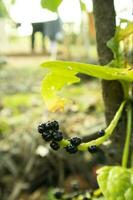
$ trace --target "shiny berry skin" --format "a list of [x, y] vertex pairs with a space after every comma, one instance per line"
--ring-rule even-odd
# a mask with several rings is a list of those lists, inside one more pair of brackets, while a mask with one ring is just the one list
[[46, 133], [47, 132], [43, 133], [42, 134], [42, 138], [47, 142], [52, 140], [52, 134], [48, 132]]
[[95, 145], [91, 145], [93, 146], [88, 147], [88, 151], [91, 153], [93, 153], [97, 152], [97, 146]]
[[56, 141], [61, 141], [63, 139], [63, 135], [61, 131], [56, 131], [58, 132], [54, 132], [53, 135], [53, 140]]
[[41, 124], [39, 124], [38, 127], [38, 131], [39, 133], [43, 133], [45, 130], [45, 124], [43, 123]]
[[45, 125], [45, 131], [47, 131], [52, 130], [51, 123], [49, 120]]
[[52, 130], [53, 131], [57, 131], [59, 129], [59, 125], [57, 121], [48, 121], [45, 126], [46, 131]]
[[74, 154], [75, 153], [78, 151], [77, 147], [71, 144], [69, 145], [68, 145], [65, 147], [66, 151], [70, 153], [70, 154]]
[[82, 141], [81, 138], [77, 137], [74, 137], [70, 139], [71, 144], [75, 146], [76, 146], [80, 145]]
[[98, 133], [98, 136], [101, 137], [105, 135], [105, 131], [104, 130], [100, 130]]
[[54, 150], [57, 151], [60, 147], [60, 146], [57, 142], [53, 141], [50, 143], [50, 147]]
[[59, 125], [58, 122], [54, 120], [55, 121], [51, 121], [50, 125], [51, 123], [51, 130], [56, 131], [60, 130], [59, 129]]

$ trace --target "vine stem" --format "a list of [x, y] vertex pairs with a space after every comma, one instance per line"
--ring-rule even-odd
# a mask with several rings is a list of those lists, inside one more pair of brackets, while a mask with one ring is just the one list
[[94, 145], [98, 146], [102, 144], [108, 139], [109, 139], [109, 138], [112, 134], [115, 128], [116, 127], [119, 120], [121, 116], [123, 109], [125, 105], [126, 101], [123, 101], [120, 106], [111, 122], [109, 125], [105, 130], [105, 135], [95, 140], [93, 140], [87, 143], [83, 143], [80, 145], [79, 145], [78, 149], [80, 150], [84, 150], [93, 145]]
[[[104, 143], [112, 134], [115, 128], [116, 127], [119, 120], [122, 114], [123, 109], [126, 103], [126, 101], [123, 101], [120, 106], [115, 115], [110, 124], [105, 130], [105, 135], [97, 139], [93, 140], [89, 142], [83, 143], [78, 146], [78, 150], [83, 151], [87, 150], [88, 148], [89, 147], [93, 145], [99, 146], [100, 145]], [[59, 142], [62, 147], [64, 147], [70, 144], [70, 141], [65, 139], [64, 139], [60, 142]]]
[[122, 165], [123, 167], [127, 167], [129, 154], [130, 145], [130, 141], [132, 128], [132, 107], [130, 102], [127, 106], [127, 126], [126, 135], [126, 139], [123, 153], [122, 160]]

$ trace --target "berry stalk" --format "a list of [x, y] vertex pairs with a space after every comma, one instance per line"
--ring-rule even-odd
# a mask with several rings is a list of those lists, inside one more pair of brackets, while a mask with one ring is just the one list
[[[113, 119], [110, 124], [105, 130], [105, 134], [101, 137], [95, 140], [93, 140], [89, 142], [85, 143], [81, 143], [77, 148], [79, 149], [77, 150], [83, 151], [87, 150], [89, 147], [94, 146], [98, 146], [105, 142], [112, 134], [115, 128], [116, 127], [119, 120], [121, 116], [123, 110], [126, 103], [126, 101], [123, 101], [120, 106]], [[67, 145], [68, 145], [71, 143], [67, 140], [63, 139], [60, 143], [61, 146], [64, 147]]]
[[[57, 121], [48, 121], [47, 123], [43, 123], [38, 126], [38, 131], [42, 136], [42, 137], [46, 142], [50, 142], [50, 147], [54, 150], [58, 150], [60, 147], [65, 148], [66, 151], [72, 154], [77, 152], [78, 150], [80, 151], [84, 151], [88, 150], [90, 153], [94, 153], [99, 149], [96, 147], [104, 143], [112, 134], [117, 125], [118, 121], [119, 121], [122, 114], [122, 112], [126, 103], [126, 101], [123, 101], [120, 106], [113, 119], [108, 127], [104, 130], [99, 131], [98, 134], [98, 138], [89, 142], [83, 144], [81, 138], [77, 137], [74, 137], [70, 139], [65, 139], [63, 138], [63, 134], [59, 129], [59, 125]], [[126, 152], [128, 151], [126, 146]], [[128, 140], [127, 143], [129, 142]]]

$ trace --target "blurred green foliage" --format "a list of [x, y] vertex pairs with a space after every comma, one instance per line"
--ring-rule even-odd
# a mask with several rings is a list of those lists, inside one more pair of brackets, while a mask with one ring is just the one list
[[43, 8], [46, 8], [54, 12], [56, 12], [59, 5], [61, 4], [62, 0], [53, 0], [55, 1], [51, 0], [41, 0], [41, 4]]
[[0, 0], [0, 18], [7, 17], [8, 15], [8, 13], [4, 3], [3, 0]]

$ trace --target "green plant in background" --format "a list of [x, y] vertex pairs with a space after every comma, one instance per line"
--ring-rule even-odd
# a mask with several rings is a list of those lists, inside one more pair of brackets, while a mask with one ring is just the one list
[[8, 13], [4, 3], [3, 0], [1, 0], [0, 3], [0, 18], [3, 18], [8, 16]]
[[46, 1], [48, 0], [43, 1], [45, 0], [41, 0], [41, 3], [42, 7], [46, 8], [54, 12], [57, 11], [58, 6], [61, 4], [62, 0], [55, 0], [57, 1], [50, 0]]
[[[102, 144], [107, 140], [108, 140], [113, 133], [122, 115], [123, 110], [126, 109], [127, 113], [127, 128], [126, 132], [125, 145], [123, 151], [121, 166], [106, 166], [102, 168], [98, 171], [98, 178], [97, 178], [100, 189], [106, 200], [133, 200], [133, 170], [131, 162], [129, 163], [130, 157], [130, 145], [132, 129], [132, 111], [133, 113], [132, 104], [133, 106], [132, 97], [133, 67], [128, 63], [125, 64], [124, 50], [121, 50], [120, 42], [122, 42], [132, 34], [133, 34], [133, 23], [122, 19], [121, 23], [126, 23], [126, 27], [123, 29], [119, 26], [116, 30], [115, 36], [107, 42], [108, 47], [113, 51], [114, 58], [109, 64], [105, 66], [88, 64], [72, 62], [54, 61], [50, 61], [44, 62], [41, 66], [48, 69], [49, 71], [42, 82], [42, 94], [48, 108], [52, 111], [63, 110], [64, 104], [68, 101], [60, 96], [59, 97], [59, 92], [63, 87], [80, 81], [80, 80], [76, 75], [80, 73], [86, 74], [94, 77], [106, 80], [116, 80], [120, 82], [122, 86], [124, 95], [124, 100], [119, 107], [114, 117], [106, 129], [98, 133], [102, 134], [95, 140], [86, 143], [78, 142], [76, 137], [76, 141], [63, 139], [62, 134], [58, 132], [54, 129], [55, 133], [51, 132], [53, 130], [45, 128], [48, 124], [43, 124], [39, 127], [39, 131], [43, 137], [46, 141], [50, 141], [54, 139], [54, 144], [50, 142], [50, 146], [55, 150], [57, 150], [61, 147], [66, 149], [70, 153], [75, 153], [78, 151], [83, 151], [87, 150], [92, 153], [96, 151], [97, 147]], [[45, 134], [46, 129], [49, 133], [48, 140]], [[52, 10], [50, 4], [46, 6]], [[127, 168], [129, 164], [130, 165], [130, 168]], [[57, 130], [60, 128], [58, 126]], [[46, 2], [45, 0], [42, 2]]]

